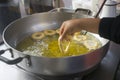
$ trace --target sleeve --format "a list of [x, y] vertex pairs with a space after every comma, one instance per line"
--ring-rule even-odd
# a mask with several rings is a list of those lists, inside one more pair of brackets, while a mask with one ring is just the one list
[[105, 18], [101, 19], [99, 26], [99, 34], [100, 36], [115, 42], [119, 44], [120, 44], [120, 15], [115, 18]]

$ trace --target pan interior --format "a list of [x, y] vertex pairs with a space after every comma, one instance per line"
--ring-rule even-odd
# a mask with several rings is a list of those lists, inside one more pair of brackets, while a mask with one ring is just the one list
[[[52, 28], [52, 33], [46, 32], [48, 33], [44, 33], [47, 31], [45, 30], [33, 33], [22, 40], [17, 44], [16, 49], [25, 53], [26, 54], [28, 54], [34, 56], [39, 56], [54, 57], [56, 58], [57, 57], [75, 56], [87, 54], [87, 53], [96, 49], [102, 46], [101, 42], [99, 40], [89, 33], [88, 33], [84, 36], [88, 39], [85, 40], [83, 40], [77, 39], [80, 37], [76, 38], [73, 37], [71, 41], [70, 40], [70, 45], [67, 52], [66, 53], [62, 53], [59, 48], [58, 44], [58, 40], [59, 34], [57, 32], [58, 29], [54, 29], [54, 31]], [[68, 43], [68, 41], [64, 41], [63, 44], [64, 50], [65, 48]], [[91, 48], [88, 46], [93, 45], [94, 47]], [[97, 44], [95, 47], [94, 44], [94, 43], [98, 43]], [[90, 41], [90, 43], [85, 43], [88, 41]], [[35, 34], [37, 35], [34, 35]], [[39, 34], [41, 35], [38, 35]]]

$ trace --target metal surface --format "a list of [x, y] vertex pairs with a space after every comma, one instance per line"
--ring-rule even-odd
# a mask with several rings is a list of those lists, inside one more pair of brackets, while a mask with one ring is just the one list
[[[118, 76], [117, 74], [117, 79], [115, 79], [116, 73], [115, 75], [118, 65], [118, 64], [120, 57], [120, 46], [114, 43], [111, 43], [110, 48], [107, 53], [107, 55], [106, 55], [97, 69], [88, 75], [82, 78], [84, 79], [81, 80], [120, 80], [119, 76], [120, 76], [119, 74]], [[2, 62], [0, 62], [0, 80], [44, 80], [39, 77], [41, 76], [37, 76], [35, 75], [22, 70], [13, 65], [13, 66], [8, 65]], [[5, 49], [7, 48], [5, 47], [7, 46], [3, 45], [1, 47], [0, 45], [0, 50]], [[6, 52], [7, 54], [3, 56], [9, 57], [10, 59], [9, 55], [10, 56], [8, 52]], [[79, 80], [78, 78], [77, 80]]]
[[19, 7], [21, 15], [22, 18], [26, 16], [27, 16], [26, 7], [27, 4], [27, 8], [30, 9], [29, 5], [30, 7], [30, 3], [29, 0], [27, 0], [27, 2], [26, 6], [24, 0], [19, 0]]
[[118, 76], [117, 73], [116, 73], [119, 65], [120, 59], [120, 45], [118, 44], [114, 44], [116, 43], [111, 42], [110, 47], [108, 51], [106, 56], [105, 56], [97, 70], [94, 71], [94, 72], [87, 76], [85, 80], [120, 80], [120, 78], [116, 78], [116, 74]]
[[49, 11], [50, 12], [57, 12], [68, 13], [72, 13], [73, 15], [72, 14], [72, 19], [75, 18], [93, 18], [93, 16], [91, 15], [93, 15], [92, 11], [88, 9], [78, 8], [75, 10], [62, 7], [60, 8], [56, 8]]
[[0, 35], [0, 44], [3, 42], [1, 34]]
[[[73, 56], [60, 58], [56, 58], [40, 57], [31, 56], [30, 59], [25, 59], [21, 62], [17, 65], [19, 65], [28, 71], [45, 76], [56, 76], [71, 75], [77, 73], [83, 73], [83, 72], [93, 68], [97, 65], [99, 64], [99, 63], [105, 55], [108, 49], [109, 43], [107, 39], [102, 38], [96, 34], [92, 34], [95, 36], [102, 42], [102, 47], [87, 54], [78, 56]], [[47, 29], [54, 29], [59, 28], [62, 22], [66, 20], [71, 19], [72, 15], [72, 14], [57, 12], [53, 13], [42, 13], [29, 16], [18, 20], [14, 22], [9, 25], [8, 26], [5, 30], [3, 35], [3, 39], [5, 43], [8, 47], [13, 49], [15, 57], [15, 58], [19, 57], [23, 57], [26, 55], [22, 53], [24, 52], [16, 51], [15, 48], [17, 44], [21, 40], [25, 37], [37, 31], [41, 31]], [[29, 63], [31, 63], [31, 65], [26, 65]]]

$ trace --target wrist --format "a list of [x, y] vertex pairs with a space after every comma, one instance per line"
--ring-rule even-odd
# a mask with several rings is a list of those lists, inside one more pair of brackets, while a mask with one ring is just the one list
[[98, 31], [100, 20], [99, 18], [85, 18], [85, 20], [84, 18], [82, 22], [81, 20], [82, 29], [83, 29], [90, 32], [97, 33], [98, 33]]

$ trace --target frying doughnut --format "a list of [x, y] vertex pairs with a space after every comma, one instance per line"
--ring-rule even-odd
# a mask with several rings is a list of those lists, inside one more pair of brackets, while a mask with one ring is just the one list
[[96, 41], [92, 40], [85, 40], [83, 44], [84, 46], [90, 50], [92, 49], [96, 49], [98, 44], [97, 43]]
[[44, 34], [50, 36], [56, 34], [56, 31], [52, 30], [44, 30]]
[[45, 36], [44, 33], [40, 32], [36, 32], [31, 35], [32, 39], [36, 40], [40, 40]]
[[77, 41], [81, 41], [86, 40], [87, 37], [84, 35], [80, 35], [80, 32], [76, 32], [73, 37], [73, 39]]
[[58, 41], [58, 45], [61, 53], [67, 53], [68, 50], [70, 45], [70, 40], [69, 42], [64, 49], [63, 44], [65, 43], [62, 43], [62, 42], [59, 37]]
[[56, 29], [56, 33], [58, 33], [59, 35], [60, 29]]

